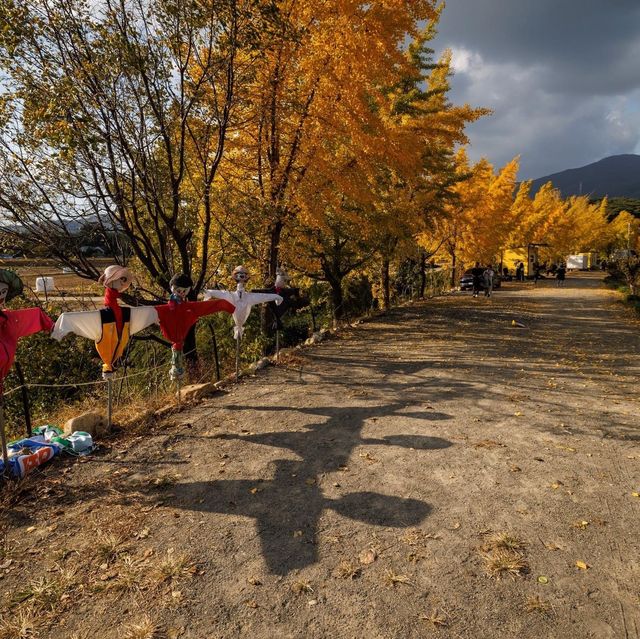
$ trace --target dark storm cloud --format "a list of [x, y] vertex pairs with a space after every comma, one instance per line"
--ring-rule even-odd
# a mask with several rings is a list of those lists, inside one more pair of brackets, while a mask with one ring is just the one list
[[469, 127], [472, 159], [485, 155], [495, 164], [502, 164], [521, 153], [521, 177], [534, 177], [591, 162], [607, 155], [637, 151], [640, 134], [640, 2], [635, 0], [458, 0], [448, 0], [435, 45], [438, 52], [447, 47], [453, 49], [456, 74], [452, 83], [453, 102], [465, 102], [494, 109], [494, 115]]

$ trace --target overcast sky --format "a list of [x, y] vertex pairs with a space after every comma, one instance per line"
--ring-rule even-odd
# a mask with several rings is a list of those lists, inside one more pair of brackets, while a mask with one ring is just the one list
[[434, 45], [437, 55], [445, 48], [452, 48], [455, 74], [452, 80], [452, 102], [492, 108], [494, 113], [469, 127], [470, 157], [475, 161], [485, 155], [495, 166], [501, 166], [517, 154], [521, 155], [520, 179], [536, 178], [561, 170], [582, 166], [610, 155], [625, 153], [640, 153], [640, 0], [447, 0]]

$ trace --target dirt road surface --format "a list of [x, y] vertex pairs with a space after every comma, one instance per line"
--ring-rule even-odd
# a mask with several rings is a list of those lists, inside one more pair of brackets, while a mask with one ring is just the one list
[[22, 615], [43, 638], [128, 637], [352, 639], [463, 638], [638, 638], [640, 630], [640, 422], [638, 396], [640, 325], [596, 274], [579, 274], [559, 290], [553, 282], [507, 284], [489, 300], [459, 293], [398, 309], [339, 335], [158, 425], [149, 433], [121, 436], [85, 463], [51, 465], [4, 516], [8, 526], [0, 591], [3, 619]]

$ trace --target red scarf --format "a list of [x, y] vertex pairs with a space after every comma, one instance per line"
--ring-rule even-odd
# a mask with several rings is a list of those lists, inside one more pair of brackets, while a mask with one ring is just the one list
[[117, 333], [121, 334], [123, 327], [122, 309], [118, 303], [121, 293], [115, 288], [106, 287], [105, 289], [104, 304], [113, 311], [116, 323]]

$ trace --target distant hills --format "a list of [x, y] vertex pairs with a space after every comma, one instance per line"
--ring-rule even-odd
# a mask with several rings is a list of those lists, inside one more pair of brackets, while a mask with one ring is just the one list
[[551, 181], [555, 187], [561, 191], [563, 197], [574, 195], [586, 195], [593, 199], [599, 199], [606, 196], [613, 198], [629, 198], [640, 199], [640, 155], [626, 154], [607, 157], [597, 162], [579, 168], [571, 169], [545, 176], [532, 181], [531, 195], [535, 194], [543, 184]]

